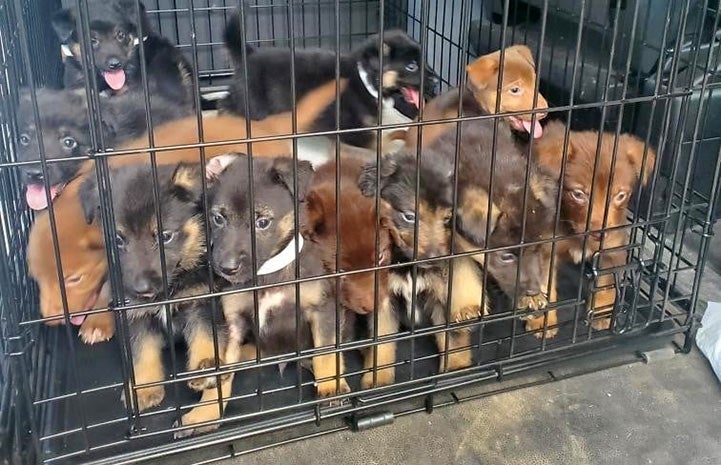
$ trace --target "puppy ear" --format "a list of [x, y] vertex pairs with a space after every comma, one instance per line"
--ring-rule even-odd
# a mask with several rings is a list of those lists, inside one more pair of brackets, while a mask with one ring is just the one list
[[369, 197], [375, 196], [377, 191], [382, 190], [388, 177], [392, 176], [397, 171], [397, 163], [394, 157], [389, 156], [381, 159], [380, 184], [380, 189], [377, 189], [377, 182], [378, 172], [377, 165], [372, 162], [365, 165], [358, 179], [358, 186], [364, 196]]
[[86, 224], [91, 224], [99, 214], [100, 206], [100, 202], [99, 193], [97, 185], [97, 179], [93, 176], [89, 176], [82, 184], [79, 188], [79, 196]]
[[[635, 173], [637, 179], [639, 179], [641, 186], [645, 186], [653, 172], [655, 164], [656, 154], [655, 150], [649, 146], [647, 150], [644, 142], [638, 138], [629, 134], [625, 134], [621, 136], [619, 148], [619, 152], [622, 151], [626, 154], [627, 158]], [[646, 158], [644, 167], [644, 152], [647, 152]]]
[[499, 69], [500, 57], [499, 51], [483, 56], [466, 66], [466, 70], [469, 83], [474, 87], [480, 90], [487, 88], [497, 77]]
[[76, 25], [75, 17], [70, 9], [63, 9], [54, 14], [51, 20], [53, 28], [61, 42], [62, 43], [68, 43], [74, 36]]
[[201, 202], [202, 194], [201, 168], [199, 164], [180, 163], [176, 167], [171, 177], [172, 191], [173, 195], [184, 201], [189, 201], [195, 203]]
[[532, 66], [535, 68], [535, 62], [530, 48], [524, 45], [516, 45], [506, 48], [505, 54], [515, 54], [519, 55]]
[[487, 192], [481, 188], [467, 189], [462, 193], [457, 214], [456, 223], [458, 230], [465, 238], [476, 246], [480, 247], [484, 247], [487, 242], [486, 232], [493, 233], [501, 217], [502, 213], [495, 203], [491, 202], [489, 211], [489, 200]]
[[305, 207], [305, 214], [303, 232], [310, 240], [312, 240], [323, 234], [326, 226], [325, 215], [325, 208], [322, 197], [316, 190], [311, 190], [305, 197], [304, 201]]
[[244, 156], [246, 154], [232, 153], [220, 155], [207, 160], [205, 175], [207, 180], [216, 180], [230, 164]]
[[555, 209], [558, 193], [558, 186], [556, 181], [549, 175], [545, 172], [540, 170], [533, 170], [529, 179], [530, 189], [534, 197], [544, 207], [550, 211], [555, 211]]
[[[271, 167], [270, 172], [272, 178], [275, 182], [284, 185], [293, 195], [294, 191], [294, 163], [293, 159], [284, 157], [274, 159]], [[310, 162], [303, 160], [297, 160], [297, 180], [298, 184], [295, 196], [298, 199], [303, 199], [309, 187], [313, 177], [313, 170]]]

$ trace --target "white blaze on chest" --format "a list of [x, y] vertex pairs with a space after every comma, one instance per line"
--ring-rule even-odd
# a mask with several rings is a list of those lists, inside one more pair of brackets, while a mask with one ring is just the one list
[[278, 291], [272, 291], [262, 295], [258, 301], [258, 324], [260, 333], [263, 333], [268, 321], [268, 316], [273, 309], [281, 306], [285, 300], [285, 293]]

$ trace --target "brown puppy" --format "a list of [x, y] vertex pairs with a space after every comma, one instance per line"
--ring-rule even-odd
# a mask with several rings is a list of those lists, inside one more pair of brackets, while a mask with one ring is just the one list
[[[341, 157], [338, 177], [340, 197], [336, 200], [336, 162], [328, 163], [317, 170], [305, 199], [306, 220], [304, 221], [303, 234], [310, 241], [318, 244], [322, 262], [326, 272], [332, 273], [336, 271], [337, 259], [341, 271], [352, 271], [373, 268], [377, 259], [380, 266], [389, 265], [392, 249], [390, 231], [387, 215], [383, 215], [377, 220], [375, 199], [363, 195], [358, 187], [358, 180], [363, 170], [364, 162], [354, 157]], [[373, 338], [374, 311], [376, 307], [376, 296], [378, 303], [378, 337], [384, 336], [392, 333], [398, 324], [391, 308], [388, 287], [388, 270], [379, 270], [378, 275], [378, 287], [374, 286], [377, 274], [371, 271], [341, 276], [339, 300], [344, 307], [362, 315], [368, 315], [369, 337]], [[395, 344], [382, 344], [377, 347], [376, 359], [374, 364], [374, 349], [368, 348], [364, 355], [366, 369], [394, 364], [395, 358]], [[394, 372], [391, 368], [377, 371], [377, 386], [393, 384]], [[373, 387], [373, 372], [367, 371], [361, 380], [363, 389]], [[378, 247], [376, 249], [376, 226], [379, 222]], [[340, 253], [337, 253], [337, 234], [340, 234]]]
[[[595, 176], [594, 172], [599, 135], [597, 131], [570, 131], [564, 177], [562, 181], [561, 234], [588, 234], [584, 247], [584, 236], [577, 236], [558, 242], [556, 251], [561, 258], [576, 263], [591, 259], [600, 250], [600, 269], [607, 269], [622, 265], [626, 262], [626, 250], [609, 250], [623, 247], [629, 242], [628, 230], [621, 227], [627, 224], [627, 205], [637, 185], [644, 186], [653, 172], [655, 161], [655, 151], [638, 138], [628, 134], [621, 134], [616, 142], [613, 133], [602, 133]], [[533, 145], [534, 154], [539, 163], [558, 176], [561, 174], [566, 126], [562, 123], [554, 121], [547, 125], [544, 137]], [[616, 300], [613, 275], [605, 274], [598, 278], [595, 286], [596, 290], [588, 301], [588, 308], [592, 315], [592, 325], [597, 330], [608, 329], [611, 323], [610, 312]], [[614, 167], [614, 145], [617, 149]]]
[[[107, 286], [103, 286], [106, 277], [107, 265], [102, 233], [98, 228], [86, 224], [78, 195], [78, 188], [81, 182], [77, 180], [68, 185], [63, 196], [54, 203], [58, 245], [65, 279], [64, 283], [71, 324], [80, 326], [79, 334], [84, 343], [91, 344], [111, 339], [114, 333], [114, 316], [109, 312], [73, 316], [73, 314], [106, 306], [110, 298]], [[40, 313], [45, 318], [58, 317], [64, 314], [51, 232], [49, 212], [45, 211], [38, 214], [30, 232], [27, 258], [30, 275], [38, 282], [40, 294]], [[64, 324], [64, 318], [54, 318], [44, 322], [52, 326]]]
[[[546, 99], [539, 93], [536, 105], [533, 104], [536, 81], [535, 65], [530, 49], [522, 44], [505, 48], [499, 113], [525, 111], [549, 108]], [[495, 114], [498, 96], [497, 92], [500, 69], [500, 50], [478, 58], [466, 67], [467, 77], [467, 89], [463, 95], [462, 115]], [[424, 109], [423, 121], [434, 121], [458, 117], [459, 102], [461, 95], [459, 88], [455, 88], [431, 100]], [[425, 125], [422, 135], [422, 145], [427, 146], [441, 134], [451, 128], [456, 128], [455, 123]], [[518, 116], [506, 116], [510, 125], [515, 131], [531, 133], [532, 125], [531, 114]], [[408, 147], [416, 147], [418, 139], [418, 126], [414, 126], [407, 132], [406, 141]], [[545, 117], [545, 113], [538, 113], [533, 128], [533, 138], [540, 138], [544, 132], [539, 121]]]

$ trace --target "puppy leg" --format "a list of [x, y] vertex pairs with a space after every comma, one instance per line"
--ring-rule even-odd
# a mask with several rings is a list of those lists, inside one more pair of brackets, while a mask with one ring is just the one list
[[[115, 318], [112, 312], [108, 312], [98, 313], [87, 316], [80, 328], [79, 333], [80, 338], [84, 343], [89, 345], [110, 340], [113, 336], [115, 331]], [[101, 288], [97, 301], [100, 305], [104, 306], [111, 300], [109, 280]]]
[[[525, 327], [527, 332], [534, 332], [536, 338], [540, 339], [544, 338], [544, 321], [547, 316], [547, 329], [545, 332], [545, 337], [549, 339], [555, 337], [558, 333], [557, 309], [552, 309], [545, 312], [545, 318], [543, 314], [534, 317], [530, 317], [525, 320]], [[557, 281], [559, 257], [557, 256], [551, 269], [550, 259], [543, 268], [544, 274], [542, 282], [544, 283], [541, 290], [543, 295], [549, 297], [544, 307], [549, 303], [558, 303], [557, 292]]]
[[[184, 309], [188, 316], [184, 328], [184, 335], [188, 344], [188, 358], [187, 367], [189, 371], [215, 369], [217, 360], [219, 365], [226, 364], [223, 358], [224, 348], [226, 344], [226, 330], [224, 322], [219, 323], [216, 333], [217, 339], [217, 351], [213, 335], [212, 322], [208, 313], [210, 309], [202, 305]], [[188, 381], [188, 386], [193, 390], [198, 392], [210, 389], [214, 389], [217, 385], [217, 376], [212, 374], [205, 376], [200, 375]], [[228, 377], [227, 373], [220, 378]]]
[[[141, 385], [165, 380], [162, 358], [162, 350], [164, 343], [162, 335], [151, 327], [149, 318], [141, 317], [129, 321], [129, 327], [134, 376], [136, 385]], [[130, 383], [131, 392], [136, 389], [137, 403], [137, 408], [140, 412], [159, 405], [164, 398], [165, 389], [163, 385], [136, 388]], [[131, 393], [130, 403], [136, 401]], [[122, 400], [127, 403], [123, 393]]]
[[[316, 380], [318, 397], [327, 397], [350, 392], [351, 390], [345, 379], [341, 377], [345, 371], [343, 353], [319, 355], [312, 358], [313, 373]], [[336, 314], [335, 305], [326, 304], [323, 308], [310, 311], [308, 317], [309, 317], [314, 347], [319, 348], [336, 344], [335, 323]], [[342, 311], [337, 317], [343, 319]], [[338, 362], [340, 371], [335, 370]]]
[[[370, 347], [365, 350], [364, 357], [364, 369], [374, 369], [363, 374], [361, 381], [361, 388], [366, 389], [376, 386], [378, 387], [393, 384], [395, 380], [395, 368], [393, 365], [396, 360], [396, 342], [388, 342], [375, 347]], [[395, 312], [390, 303], [390, 299], [386, 298], [380, 305], [378, 309], [378, 324], [377, 333], [379, 337], [397, 333], [399, 328], [399, 323]], [[373, 338], [374, 334], [373, 326], [375, 317], [372, 314], [368, 315], [369, 337]], [[387, 366], [387, 368], [378, 369], [379, 366]], [[374, 383], [374, 372], [375, 374], [375, 386]]]

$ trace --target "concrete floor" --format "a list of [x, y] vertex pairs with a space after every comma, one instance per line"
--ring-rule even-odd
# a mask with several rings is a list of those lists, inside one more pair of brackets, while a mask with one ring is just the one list
[[421, 413], [399, 418], [391, 425], [360, 433], [343, 432], [270, 449], [249, 456], [218, 463], [225, 465], [248, 463], [256, 465], [286, 464], [303, 465], [373, 464], [495, 465], [594, 464], [715, 465], [721, 462], [721, 387], [700, 353], [695, 350], [689, 355], [677, 355], [671, 359], [649, 364], [633, 364], [536, 387], [523, 389], [437, 410], [431, 416]]
[[[637, 363], [530, 388], [523, 389], [437, 410], [431, 416], [421, 413], [399, 418], [391, 425], [360, 433], [344, 432], [302, 441], [219, 463], [223, 465], [251, 464], [258, 465], [349, 465], [424, 464], [443, 465], [539, 465], [552, 464], [599, 465], [603, 464], [714, 465], [721, 463], [721, 385], [698, 350], [647, 365]], [[704, 307], [707, 300], [721, 301], [720, 273], [721, 269], [721, 234], [716, 234], [711, 247], [712, 257], [701, 286], [700, 298]], [[720, 233], [721, 222], [715, 229]]]

